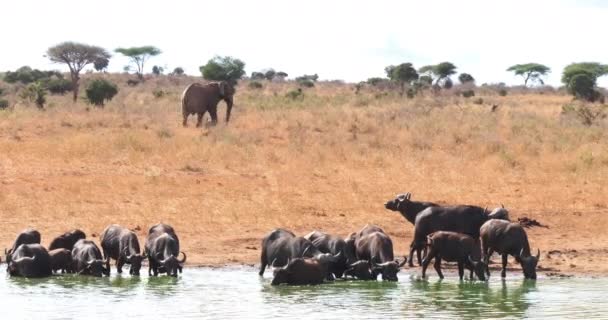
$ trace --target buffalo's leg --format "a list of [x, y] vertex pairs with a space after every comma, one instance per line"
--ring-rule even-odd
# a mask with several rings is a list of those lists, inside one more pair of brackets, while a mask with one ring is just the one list
[[197, 122], [196, 127], [199, 128], [202, 126], [202, 121], [204, 114], [205, 113], [197, 113]]
[[431, 261], [433, 257], [429, 256], [431, 255], [426, 255], [422, 263], [422, 277], [425, 278], [426, 278], [426, 271], [430, 262]]
[[508, 256], [507, 254], [503, 254], [502, 257], [502, 266], [501, 277], [504, 278], [506, 277], [506, 272]]
[[422, 263], [422, 258], [421, 256], [422, 254], [420, 249], [415, 250], [417, 251], [417, 255], [418, 265], [421, 265]]
[[215, 108], [211, 108], [209, 111], [209, 112], [211, 119], [211, 125], [216, 125], [217, 123], [217, 109]]
[[120, 274], [122, 273], [122, 268], [124, 264], [123, 258], [119, 257], [116, 263], [117, 272]]
[[464, 263], [461, 261], [459, 261], [458, 264], [458, 270], [459, 278], [462, 282], [464, 275]]
[[183, 127], [187, 127], [187, 124], [188, 116], [190, 116], [186, 113], [184, 113], [183, 116], [183, 124], [182, 122]]
[[435, 259], [434, 267], [436, 271], [440, 278], [440, 279], [444, 279], [443, 272], [442, 274], [441, 267], [441, 257], [437, 256]]
[[415, 242], [412, 242], [410, 246], [410, 252], [408, 258], [408, 266], [410, 267], [414, 267], [413, 261], [414, 253], [415, 249], [416, 251], [416, 247]]
[[265, 253], [263, 252], [261, 256], [261, 262], [260, 267], [259, 276], [263, 276], [263, 274], [267, 265], [267, 261]]

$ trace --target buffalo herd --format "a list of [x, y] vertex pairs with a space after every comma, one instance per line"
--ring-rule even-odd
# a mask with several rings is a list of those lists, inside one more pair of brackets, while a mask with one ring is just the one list
[[7, 271], [10, 276], [17, 276], [33, 278], [50, 277], [54, 272], [71, 273], [100, 277], [110, 275], [110, 259], [116, 260], [116, 268], [118, 273], [122, 273], [122, 267], [126, 264], [130, 265], [129, 271], [131, 275], [138, 276], [144, 259], [149, 259], [149, 275], [157, 276], [160, 272], [175, 277], [181, 271], [186, 259], [185, 253], [181, 252], [183, 259], [178, 259], [180, 250], [178, 237], [171, 226], [164, 224], [156, 224], [149, 229], [143, 253], [141, 252], [138, 238], [134, 232], [118, 225], [109, 225], [100, 236], [101, 250], [94, 241], [88, 240], [84, 232], [78, 229], [67, 232], [55, 238], [50, 244], [48, 251], [41, 243], [41, 236], [39, 232], [33, 229], [25, 229], [17, 236], [13, 245], [10, 249], [5, 249], [5, 257], [7, 265]]
[[490, 256], [495, 252], [502, 255], [502, 278], [506, 277], [507, 258], [510, 254], [520, 264], [526, 279], [536, 279], [536, 268], [540, 255], [540, 250], [534, 257], [531, 252], [526, 232], [520, 224], [509, 222], [509, 212], [502, 206], [490, 211], [480, 207], [467, 205], [443, 206], [430, 202], [411, 201], [411, 193], [399, 195], [385, 204], [386, 209], [398, 212], [410, 223], [414, 226], [414, 235], [410, 247], [409, 257], [402, 260], [396, 259], [391, 238], [383, 229], [378, 226], [368, 224], [359, 231], [351, 234], [344, 238], [319, 231], [314, 231], [302, 237], [284, 229], [275, 229], [265, 236], [262, 242], [259, 276], [263, 275], [267, 265], [273, 268], [273, 285], [284, 284], [292, 285], [317, 284], [343, 277], [364, 280], [376, 280], [379, 275], [386, 281], [398, 281], [397, 275], [407, 262], [409, 268], [414, 266], [413, 258], [416, 253], [418, 264], [422, 266], [422, 277], [426, 279], [426, 269], [434, 258], [434, 267], [439, 277], [444, 278], [441, 268], [442, 260], [457, 263], [459, 279], [463, 280], [465, 267], [470, 271], [470, 279], [487, 280], [490, 275], [489, 262]]
[[[519, 263], [526, 279], [536, 279], [536, 270], [540, 255], [540, 250], [532, 256], [526, 232], [520, 224], [509, 222], [509, 212], [502, 206], [490, 211], [480, 207], [467, 205], [443, 206], [431, 202], [411, 201], [411, 193], [399, 195], [384, 204], [386, 209], [400, 213], [415, 228], [408, 257], [395, 257], [393, 240], [381, 227], [369, 224], [344, 238], [319, 231], [313, 231], [301, 237], [288, 230], [280, 228], [271, 231], [262, 239], [259, 275], [263, 275], [267, 267], [271, 267], [273, 272], [272, 285], [299, 285], [320, 284], [339, 278], [365, 280], [377, 280], [378, 276], [387, 281], [398, 281], [398, 274], [405, 266], [414, 267], [414, 254], [422, 268], [422, 277], [426, 279], [426, 271], [432, 260], [438, 276], [443, 279], [440, 262], [447, 261], [457, 264], [459, 278], [463, 280], [465, 267], [469, 272], [470, 279], [488, 280], [490, 273], [490, 256], [495, 252], [502, 256], [502, 278], [506, 277], [507, 258], [510, 254]], [[100, 246], [88, 239], [83, 231], [76, 229], [58, 236], [50, 244], [48, 250], [42, 246], [40, 233], [33, 229], [23, 230], [16, 238], [11, 248], [5, 250], [8, 275], [12, 276], [35, 277], [47, 277], [56, 272], [96, 276], [110, 276], [110, 259], [116, 260], [116, 272], [121, 273], [124, 265], [129, 265], [129, 275], [139, 276], [143, 261], [148, 260], [148, 275], [153, 276], [163, 273], [175, 277], [181, 272], [187, 256], [180, 249], [180, 241], [173, 227], [162, 223], [150, 227], [142, 252], [138, 238], [135, 232], [115, 224], [109, 226], [100, 234]]]

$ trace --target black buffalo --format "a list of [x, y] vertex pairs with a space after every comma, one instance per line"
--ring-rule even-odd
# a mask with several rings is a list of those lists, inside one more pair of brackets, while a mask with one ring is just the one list
[[503, 220], [492, 219], [483, 224], [480, 231], [481, 235], [481, 243], [482, 253], [487, 264], [494, 251], [502, 255], [502, 269], [501, 276], [506, 278], [506, 268], [508, 255], [512, 255], [521, 266], [525, 279], [536, 279], [536, 269], [540, 256], [540, 250], [538, 250], [537, 255], [532, 257], [527, 235], [523, 227], [518, 224]]
[[318, 259], [312, 258], [296, 258], [291, 260], [283, 267], [274, 269], [273, 275], [274, 275], [271, 285], [287, 284], [290, 285], [314, 285], [323, 283], [326, 278], [326, 272], [324, 267]]
[[330, 270], [336, 278], [341, 278], [346, 271], [350, 269], [350, 265], [356, 263], [357, 261], [354, 248], [354, 241], [352, 244], [348, 244], [345, 240], [338, 236], [332, 235], [318, 231], [314, 231], [303, 237], [310, 241], [321, 253], [328, 253], [335, 256], [339, 256], [339, 259], [331, 265]]
[[34, 244], [23, 244], [19, 246], [12, 252], [10, 260], [8, 263], [7, 271], [10, 276], [19, 276], [31, 278], [47, 277], [52, 275], [51, 262], [48, 252], [42, 245], [36, 243]]
[[262, 242], [261, 263], [259, 275], [262, 276], [267, 265], [273, 266], [283, 266], [287, 265], [290, 259], [300, 258], [305, 257], [318, 259], [325, 270], [326, 278], [330, 280], [334, 278], [330, 271], [333, 267], [342, 257], [343, 253], [338, 253], [334, 255], [330, 253], [324, 253], [315, 247], [312, 242], [302, 237], [297, 237], [290, 231], [283, 229], [275, 229], [266, 236]]
[[160, 273], [165, 273], [170, 276], [177, 277], [179, 271], [181, 274], [184, 262], [186, 261], [186, 254], [182, 252], [183, 257], [182, 261], [177, 258], [180, 252], [180, 248], [179, 239], [171, 226], [164, 224], [157, 224], [150, 228], [146, 241], [144, 255], [148, 256], [149, 264], [149, 275], [157, 276]]
[[110, 259], [116, 260], [117, 273], [122, 273], [122, 267], [126, 264], [130, 265], [129, 273], [132, 275], [139, 276], [143, 259], [146, 258], [141, 253], [138, 237], [133, 231], [114, 224], [107, 227], [101, 235], [100, 240], [104, 258], [107, 262], [105, 267], [110, 268]]
[[[410, 247], [410, 261], [414, 251], [422, 249], [426, 246], [427, 240], [427, 236], [436, 231], [451, 231], [466, 234], [470, 236], [474, 239], [479, 239], [480, 226], [490, 219], [503, 219], [508, 220], [508, 212], [504, 209], [498, 210], [488, 213], [486, 209], [477, 206], [461, 205], [460, 206], [442, 207], [429, 207], [418, 214], [416, 218], [414, 234], [414, 239]], [[474, 252], [474, 258], [478, 258], [478, 253]]]
[[49, 250], [53, 250], [63, 248], [71, 251], [74, 245], [78, 240], [82, 239], [86, 239], [86, 235], [83, 231], [78, 229], [73, 230], [65, 233], [57, 237], [51, 242], [49, 246]]
[[[393, 199], [385, 203], [385, 208], [389, 210], [398, 212], [409, 222], [413, 225], [415, 225], [415, 221], [418, 214], [422, 211], [429, 207], [436, 207], [440, 205], [431, 202], [415, 201], [411, 201], [411, 193], [406, 194], [399, 194]], [[421, 264], [422, 260], [421, 250], [417, 248], [416, 252], [418, 263]], [[410, 267], [413, 267], [413, 258], [409, 258], [408, 261]], [[409, 257], [412, 257], [411, 253]], [[426, 246], [424, 250], [426, 251]]]
[[61, 273], [73, 273], [72, 267], [72, 260], [71, 251], [63, 248], [51, 250], [48, 253], [50, 257], [51, 263], [51, 267], [53, 272], [61, 271]]
[[486, 264], [481, 261], [477, 261], [473, 260], [472, 256], [475, 249], [475, 240], [471, 237], [465, 234], [447, 231], [438, 231], [427, 236], [427, 244], [429, 248], [428, 254], [424, 259], [422, 267], [422, 278], [426, 277], [426, 270], [432, 259], [435, 259], [434, 268], [441, 279], [445, 278], [441, 271], [441, 263], [442, 259], [451, 262], [457, 262], [460, 280], [462, 280], [464, 275], [464, 266], [470, 271], [470, 278], [472, 281], [474, 272], [481, 281], [486, 280], [485, 273], [489, 271]]
[[357, 259], [369, 261], [372, 272], [373, 279], [376, 279], [378, 274], [382, 274], [383, 280], [394, 281], [398, 281], [397, 274], [406, 261], [405, 259], [401, 262], [394, 259], [393, 245], [390, 237], [380, 227], [373, 225], [367, 225], [355, 235], [355, 242]]
[[41, 244], [41, 237], [40, 233], [36, 230], [31, 228], [28, 228], [19, 233], [10, 249], [5, 249], [6, 264], [10, 262], [12, 257], [12, 253], [22, 244]]
[[80, 239], [75, 243], [72, 252], [72, 260], [73, 270], [77, 273], [83, 275], [90, 275], [98, 277], [102, 277], [103, 275], [110, 276], [110, 270], [105, 266], [105, 262], [102, 258], [102, 254], [96, 244], [92, 241], [84, 239]]

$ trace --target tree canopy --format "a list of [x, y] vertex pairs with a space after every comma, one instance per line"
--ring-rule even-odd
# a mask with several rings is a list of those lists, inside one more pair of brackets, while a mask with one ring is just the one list
[[228, 56], [220, 57], [222, 56], [216, 56], [208, 61], [207, 63], [199, 68], [204, 79], [216, 81], [227, 81], [234, 85], [245, 73], [244, 69], [246, 64], [242, 60]]
[[573, 63], [565, 67], [562, 76], [562, 81], [566, 86], [569, 92], [575, 96], [576, 98], [586, 100], [592, 102], [597, 100], [601, 97], [601, 93], [597, 89], [597, 79], [600, 77], [608, 74], [608, 65], [604, 65], [596, 62], [583, 62], [581, 63]]
[[136, 69], [136, 73], [139, 78], [143, 80], [143, 74], [145, 62], [151, 57], [161, 54], [161, 50], [153, 46], [144, 46], [140, 47], [120, 48], [115, 49], [115, 52], [119, 53], [129, 58], [132, 64], [134, 64]]
[[111, 55], [104, 49], [100, 47], [68, 41], [59, 44], [48, 49], [46, 55], [52, 62], [59, 63], [63, 63], [67, 65], [70, 71], [72, 81], [73, 101], [77, 100], [79, 85], [79, 74], [84, 67], [89, 64], [92, 64], [102, 59], [110, 59]]
[[[418, 69], [418, 72], [426, 77], [431, 77], [437, 86], [441, 81], [444, 81], [452, 75], [456, 73], [456, 66], [450, 62], [442, 62], [436, 65], [426, 65]], [[428, 81], [428, 78], [425, 78], [425, 82]]]
[[458, 78], [459, 82], [462, 84], [468, 83], [472, 83], [476, 81], [475, 80], [473, 76], [467, 73], [461, 73]]
[[528, 63], [524, 64], [520, 64], [514, 65], [508, 68], [507, 71], [514, 72], [515, 75], [524, 77], [524, 86], [528, 86], [528, 82], [537, 82], [541, 84], [545, 84], [541, 77], [547, 75], [551, 71], [550, 68], [544, 65], [536, 63]]

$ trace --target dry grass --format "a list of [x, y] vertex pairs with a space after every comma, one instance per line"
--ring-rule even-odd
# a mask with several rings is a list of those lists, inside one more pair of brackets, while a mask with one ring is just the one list
[[[365, 90], [356, 96], [351, 86], [327, 83], [305, 91], [303, 99], [292, 100], [284, 97], [294, 84], [271, 84], [260, 90], [248, 89], [246, 84], [239, 86], [231, 124], [202, 129], [181, 127], [179, 96], [183, 87], [193, 79], [155, 78], [138, 87], [121, 86], [120, 94], [102, 110], [80, 103], [73, 105], [67, 97], [51, 97], [46, 112], [20, 105], [10, 111], [0, 111], [0, 219], [4, 231], [0, 236], [0, 245], [8, 246], [18, 231], [30, 225], [42, 231], [45, 244], [55, 235], [78, 226], [90, 234], [99, 234], [107, 224], [118, 223], [133, 228], [140, 226], [140, 241], [150, 225], [162, 221], [175, 225], [192, 264], [257, 263], [260, 238], [272, 228], [283, 226], [301, 234], [317, 228], [344, 235], [369, 223], [379, 224], [393, 236], [400, 254], [406, 251], [413, 229], [400, 215], [383, 209], [383, 203], [398, 193], [412, 192], [414, 198], [449, 204], [466, 203], [492, 207], [504, 202], [515, 218], [524, 215], [550, 225], [550, 229], [530, 230], [532, 245], [544, 251], [559, 250], [540, 264], [565, 271], [608, 272], [607, 262], [608, 192], [608, 126], [605, 122], [589, 127], [560, 116], [561, 106], [570, 101], [567, 96], [548, 94], [486, 95], [482, 106], [449, 94], [438, 97], [426, 96], [410, 100], [394, 95]], [[162, 88], [169, 95], [156, 99], [151, 91]], [[124, 76], [110, 75], [116, 82], [125, 83]], [[594, 253], [596, 263], [586, 260], [587, 253]], [[501, 105], [496, 112], [489, 112], [491, 104]]]

